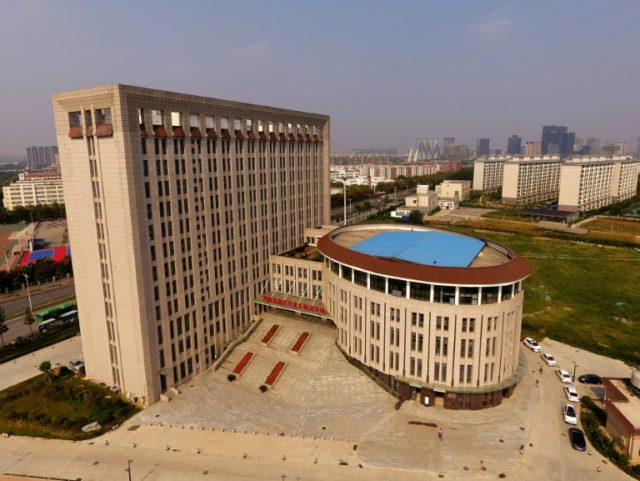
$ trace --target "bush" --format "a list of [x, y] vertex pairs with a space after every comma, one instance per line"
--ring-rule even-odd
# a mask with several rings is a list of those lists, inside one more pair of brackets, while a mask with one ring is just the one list
[[231, 373], [227, 375], [227, 380], [231, 382], [236, 380], [237, 379], [235, 374]]

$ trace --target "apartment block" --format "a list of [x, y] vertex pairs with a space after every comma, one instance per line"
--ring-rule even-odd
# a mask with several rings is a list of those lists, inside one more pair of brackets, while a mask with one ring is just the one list
[[640, 161], [628, 156], [601, 156], [599, 157], [578, 157], [570, 159], [563, 163], [560, 175], [559, 204], [558, 209], [563, 211], [576, 212], [582, 212], [600, 208], [607, 205], [627, 199], [636, 195], [638, 186], [638, 178], [640, 174]]
[[558, 198], [561, 160], [559, 156], [541, 156], [539, 157], [521, 157], [512, 159], [504, 163], [504, 173], [502, 193], [502, 202], [521, 205]]
[[212, 365], [224, 348], [250, 325], [262, 307], [253, 304], [268, 276], [270, 255], [288, 250], [304, 242], [304, 229], [329, 223], [329, 146], [330, 124], [328, 116], [117, 84], [53, 95], [53, 104], [67, 210], [70, 240], [74, 251], [74, 269], [87, 377], [115, 386], [148, 406]]
[[502, 186], [503, 182], [503, 171], [505, 161], [511, 158], [511, 156], [490, 156], [479, 158], [474, 161], [473, 185], [473, 190], [480, 191], [490, 192], [499, 190]]
[[20, 206], [25, 207], [58, 203], [59, 204], [64, 204], [64, 192], [62, 179], [59, 170], [50, 170], [52, 171], [34, 172], [28, 172], [19, 174], [19, 180], [3, 187], [3, 204], [6, 209], [12, 210]]

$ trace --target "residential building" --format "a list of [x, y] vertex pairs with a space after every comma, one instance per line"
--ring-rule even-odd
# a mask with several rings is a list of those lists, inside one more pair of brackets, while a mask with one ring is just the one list
[[39, 171], [28, 171], [19, 174], [18, 181], [3, 186], [3, 205], [8, 210], [12, 210], [18, 207], [25, 207], [58, 203], [59, 204], [64, 204], [64, 195], [63, 182], [59, 169], [55, 168]]
[[251, 325], [261, 308], [253, 304], [268, 276], [268, 257], [304, 243], [304, 229], [329, 222], [329, 116], [116, 84], [53, 95], [53, 104], [67, 209], [70, 242], [73, 249], [77, 299], [82, 333], [83, 356], [88, 377], [115, 387], [147, 406], [211, 366], [226, 346]]
[[486, 156], [490, 155], [491, 150], [490, 147], [490, 139], [486, 138], [481, 138], [477, 140], [476, 149], [476, 157]]
[[58, 146], [47, 146], [41, 147], [33, 146], [27, 148], [27, 166], [31, 169], [36, 169], [50, 166], [58, 162]]
[[459, 201], [464, 201], [470, 199], [471, 185], [471, 181], [461, 180], [444, 180], [441, 184], [437, 185], [435, 189], [438, 199], [456, 199]]
[[596, 156], [600, 155], [601, 153], [601, 146], [600, 141], [598, 138], [590, 137], [589, 139], [588, 137], [586, 144], [588, 147], [589, 155]]
[[526, 143], [524, 155], [528, 157], [538, 156], [542, 155], [541, 152], [541, 142], [539, 141], [530, 141]]
[[507, 154], [514, 155], [522, 155], [522, 137], [514, 134], [508, 138]]
[[511, 159], [511, 156], [495, 156], [491, 157], [477, 158], [474, 162], [473, 182], [472, 187], [475, 191], [494, 192], [498, 190], [502, 187], [503, 181], [504, 164], [506, 160]]
[[637, 193], [638, 179], [640, 172], [640, 161], [629, 156], [600, 156], [598, 157], [577, 157], [569, 159], [563, 163], [560, 174], [558, 210], [573, 212], [582, 212], [592, 210], [633, 197]]
[[527, 157], [513, 158], [504, 162], [504, 169], [502, 191], [502, 199], [503, 203], [523, 205], [557, 198], [559, 192], [561, 156], [541, 156], [539, 157]]
[[[495, 406], [511, 396], [525, 371], [526, 365], [520, 346], [523, 297], [523, 281], [531, 272], [525, 260], [506, 247], [478, 237], [420, 226], [367, 224], [338, 228], [320, 237], [314, 249], [311, 244], [271, 258], [271, 279], [258, 301], [266, 305], [331, 320], [337, 326], [336, 345], [351, 362], [397, 393], [401, 399], [449, 409], [480, 409]], [[316, 236], [307, 235], [308, 242]]]

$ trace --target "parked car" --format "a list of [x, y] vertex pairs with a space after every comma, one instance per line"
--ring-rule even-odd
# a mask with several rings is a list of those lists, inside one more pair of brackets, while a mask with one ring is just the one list
[[529, 337], [525, 337], [523, 341], [524, 345], [530, 349], [535, 352], [539, 352], [543, 349], [541, 347], [535, 339]]
[[571, 383], [572, 381], [571, 374], [570, 376], [569, 372], [563, 369], [559, 368], [558, 367], [555, 371], [556, 374], [563, 383]]
[[542, 352], [541, 356], [545, 363], [550, 366], [554, 366], [558, 364], [555, 358], [551, 354], [544, 352]]
[[584, 433], [580, 429], [576, 428], [569, 428], [568, 431], [569, 439], [573, 448], [580, 451], [586, 451], [586, 443]]
[[72, 371], [77, 372], [78, 372], [84, 367], [84, 363], [83, 361], [78, 359], [74, 359], [69, 362], [69, 367]]
[[586, 384], [602, 384], [602, 378], [599, 376], [595, 374], [585, 374], [578, 377], [578, 381], [581, 383]]
[[572, 386], [567, 386], [563, 387], [566, 398], [570, 401], [575, 402], [579, 402], [579, 396], [577, 390]]
[[576, 425], [577, 423], [577, 417], [575, 409], [573, 405], [568, 403], [563, 406], [563, 410], [564, 422], [568, 424], [571, 424]]

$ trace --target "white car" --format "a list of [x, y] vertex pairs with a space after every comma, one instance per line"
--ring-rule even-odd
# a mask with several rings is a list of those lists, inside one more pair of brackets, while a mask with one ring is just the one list
[[568, 371], [567, 371], [563, 369], [559, 368], [555, 370], [556, 374], [563, 383], [571, 383], [572, 381], [571, 375], [570, 375]]
[[566, 397], [569, 401], [574, 402], [578, 402], [580, 401], [578, 392], [577, 391], [574, 386], [566, 386], [563, 388]]
[[84, 364], [82, 360], [76, 359], [74, 359], [70, 361], [69, 366], [70, 369], [75, 372], [79, 372], [84, 366]]
[[557, 362], [555, 358], [550, 354], [545, 352], [542, 352], [541, 356], [547, 365], [552, 366], [556, 366]]
[[577, 425], [577, 417], [575, 409], [573, 405], [571, 404], [565, 404], [563, 407], [563, 411], [564, 421], [565, 423], [570, 424]]
[[526, 337], [523, 341], [524, 345], [530, 349], [535, 352], [539, 352], [543, 349], [541, 347], [535, 339], [528, 337]]

